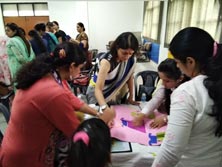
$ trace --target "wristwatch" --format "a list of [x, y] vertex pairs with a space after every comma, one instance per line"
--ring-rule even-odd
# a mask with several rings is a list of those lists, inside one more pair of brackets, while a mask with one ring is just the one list
[[103, 109], [104, 111], [107, 107], [107, 104], [105, 104], [99, 107], [99, 113], [98, 111], [99, 115], [101, 115], [103, 114]]

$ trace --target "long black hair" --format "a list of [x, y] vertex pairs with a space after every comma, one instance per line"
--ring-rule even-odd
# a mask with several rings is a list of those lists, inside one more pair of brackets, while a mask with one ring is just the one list
[[28, 51], [30, 57], [31, 51], [31, 46], [27, 39], [25, 37], [25, 33], [24, 29], [18, 26], [17, 24], [13, 23], [8, 23], [4, 26], [9, 28], [13, 31], [15, 31], [17, 32], [13, 35], [15, 36], [19, 36], [24, 42]]
[[42, 38], [40, 36], [36, 30], [30, 30], [28, 33], [29, 36], [33, 38], [36, 42], [38, 46], [38, 48], [40, 51], [40, 53], [46, 53], [47, 52], [47, 48], [44, 43]]
[[[46, 54], [42, 56], [40, 56], [30, 62], [26, 63], [18, 72], [16, 78], [16, 88], [19, 89], [27, 89], [31, 86], [37, 81], [53, 70], [55, 70], [59, 67], [63, 67], [67, 69], [67, 71], [70, 65], [70, 64], [74, 62], [76, 67], [77, 66], [81, 64], [82, 64], [86, 61], [86, 57], [85, 55], [79, 46], [73, 43], [69, 42], [64, 42], [56, 47], [52, 55]], [[64, 48], [65, 54], [66, 56], [61, 57], [60, 50]]]
[[[175, 81], [179, 80], [181, 77], [181, 80], [179, 84], [183, 83], [184, 82], [189, 78], [185, 77], [184, 75], [182, 79], [182, 74], [180, 69], [178, 68], [175, 60], [173, 59], [168, 58], [166, 59], [159, 64], [158, 68], [158, 72], [163, 72], [166, 77]], [[170, 89], [166, 89], [165, 87], [165, 100], [164, 105], [165, 103], [165, 109], [168, 115], [170, 111], [170, 102], [171, 104], [170, 96], [172, 92], [172, 90]]]
[[127, 49], [132, 48], [130, 49], [134, 50], [134, 56], [137, 53], [139, 46], [138, 40], [137, 39], [133, 33], [129, 32], [123, 32], [125, 33], [121, 33], [115, 40], [111, 45], [110, 49], [110, 53], [113, 57], [112, 60], [113, 58], [116, 62], [117, 55], [117, 51], [119, 48], [123, 49]]
[[73, 141], [72, 144], [69, 156], [69, 166], [82, 167], [104, 167], [110, 162], [111, 146], [111, 139], [110, 130], [108, 126], [100, 119], [96, 118], [93, 118], [86, 120], [82, 123], [79, 126], [73, 136], [74, 139], [78, 133], [81, 132], [85, 133], [88, 137], [88, 143], [86, 143], [82, 140]]
[[212, 114], [209, 115], [216, 117], [217, 125], [215, 132], [215, 135], [219, 137], [222, 135], [222, 74], [221, 76], [222, 70], [222, 48], [221, 44], [217, 44], [210, 34], [202, 29], [195, 27], [188, 27], [178, 32], [172, 40], [169, 49], [172, 54], [175, 58], [179, 60], [183, 63], [186, 63], [186, 58], [191, 57], [198, 63], [199, 69], [201, 73], [206, 75], [207, 77], [203, 82], [204, 86], [207, 88], [209, 96], [213, 99], [214, 103], [212, 110]]

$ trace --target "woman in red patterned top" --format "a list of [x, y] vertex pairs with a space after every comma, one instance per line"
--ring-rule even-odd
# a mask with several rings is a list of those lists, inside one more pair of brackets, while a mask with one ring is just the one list
[[[55, 148], [57, 143], [61, 143], [61, 141], [66, 141], [67, 147], [68, 145], [67, 139], [71, 139], [73, 133], [79, 125], [79, 121], [73, 111], [73, 106], [71, 103], [70, 96], [62, 84], [62, 80], [74, 77], [79, 73], [86, 59], [81, 49], [73, 43], [68, 42], [58, 45], [54, 52], [51, 56], [46, 55], [37, 58], [23, 66], [16, 75], [16, 86], [18, 90], [16, 93], [11, 110], [11, 117], [1, 146], [0, 155], [0, 161], [2, 166], [7, 167], [16, 167], [20, 166], [25, 167], [54, 167]], [[104, 113], [104, 118], [112, 117], [114, 113]], [[103, 119], [107, 122], [108, 119]]]

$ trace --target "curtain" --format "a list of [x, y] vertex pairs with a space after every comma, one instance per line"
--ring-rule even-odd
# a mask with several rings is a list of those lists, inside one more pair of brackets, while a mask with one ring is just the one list
[[217, 42], [221, 43], [222, 41], [222, 7], [221, 9], [222, 0], [169, 0], [168, 3], [167, 25], [166, 29], [165, 44], [169, 44], [174, 35], [180, 30], [186, 27], [193, 26], [201, 28], [207, 31]]
[[145, 1], [144, 4], [144, 13], [143, 24], [143, 28], [142, 35], [145, 37], [154, 41], [160, 41], [160, 33], [161, 25], [162, 19], [161, 21], [162, 15], [163, 5], [163, 1]]

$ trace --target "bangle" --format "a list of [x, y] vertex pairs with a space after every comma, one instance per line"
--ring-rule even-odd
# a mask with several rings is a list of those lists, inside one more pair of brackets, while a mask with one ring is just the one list
[[168, 121], [167, 117], [164, 117], [163, 120], [166, 124]]

